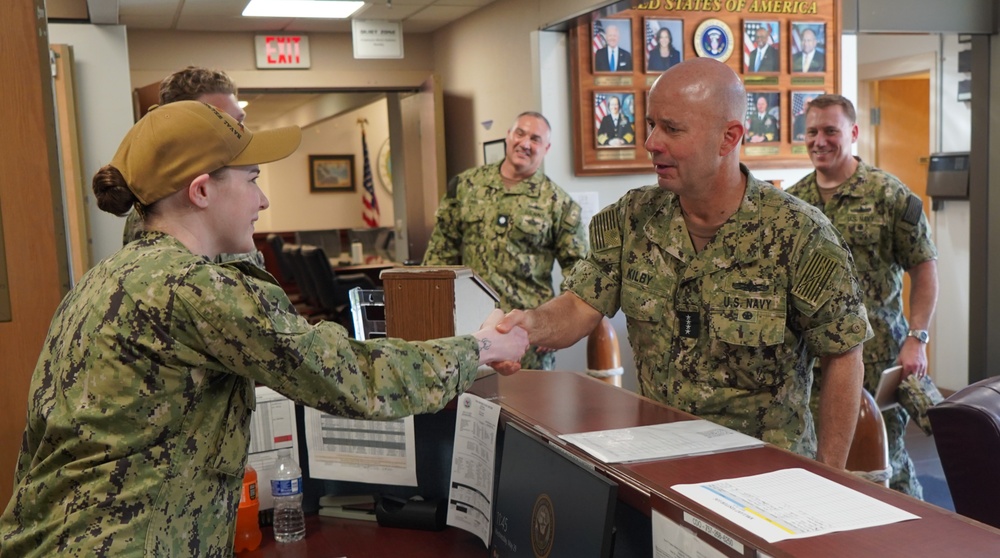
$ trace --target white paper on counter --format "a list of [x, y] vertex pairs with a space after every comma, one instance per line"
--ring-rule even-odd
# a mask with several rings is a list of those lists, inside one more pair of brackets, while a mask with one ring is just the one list
[[496, 437], [500, 411], [500, 406], [473, 395], [466, 393], [459, 396], [456, 424], [447, 520], [447, 524], [466, 530], [478, 536], [488, 546], [490, 541], [493, 503], [494, 471], [496, 448]]

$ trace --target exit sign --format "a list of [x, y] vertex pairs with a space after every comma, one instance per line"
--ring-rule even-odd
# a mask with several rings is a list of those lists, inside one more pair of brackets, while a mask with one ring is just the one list
[[310, 61], [308, 37], [296, 35], [255, 35], [255, 44], [256, 60], [258, 69], [295, 69], [310, 68]]

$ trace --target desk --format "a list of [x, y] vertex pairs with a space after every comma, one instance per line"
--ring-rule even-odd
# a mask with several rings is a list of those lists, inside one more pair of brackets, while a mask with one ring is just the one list
[[[649, 516], [654, 509], [681, 524], [685, 512], [708, 523], [745, 545], [744, 555], [738, 554], [700, 533], [698, 535], [729, 557], [755, 558], [758, 551], [774, 558], [804, 557], [808, 558], [962, 556], [996, 556], [1000, 547], [1000, 530], [993, 528], [773, 446], [710, 455], [628, 464], [603, 464], [557, 438], [563, 434], [655, 424], [695, 418], [689, 415], [579, 373], [523, 371], [511, 376], [492, 375], [477, 381], [470, 392], [502, 405], [501, 422], [514, 423], [554, 443], [595, 466], [595, 470], [619, 483], [619, 501], [638, 512], [637, 517]], [[669, 486], [757, 474], [792, 467], [806, 469], [921, 517], [913, 521], [770, 544], [671, 490]], [[304, 542], [277, 546], [270, 537], [270, 529], [265, 529], [265, 542], [260, 550], [239, 556], [265, 557], [282, 556], [415, 557], [484, 557], [488, 554], [479, 538], [455, 528], [434, 532], [382, 528], [373, 523], [313, 516], [307, 518], [307, 536]]]
[[[577, 449], [557, 441], [557, 435], [691, 419], [695, 417], [578, 373], [522, 371], [512, 376], [494, 375], [479, 381], [470, 391], [502, 405], [501, 420], [514, 422], [564, 447], [572, 453], [594, 464], [597, 470], [619, 483], [619, 499], [647, 516], [653, 508], [679, 523], [685, 511], [715, 526], [745, 545], [747, 557], [755, 556], [754, 548], [772, 557], [832, 558], [837, 557], [996, 556], [1000, 547], [1000, 531], [991, 527], [773, 446], [702, 456], [628, 464], [603, 464]], [[769, 544], [669, 489], [674, 484], [704, 482], [723, 478], [747, 476], [792, 467], [803, 468], [919, 516], [919, 520]]]
[[467, 531], [451, 527], [439, 532], [380, 527], [374, 522], [311, 515], [306, 517], [306, 538], [294, 543], [279, 544], [274, 541], [271, 527], [262, 528], [263, 540], [258, 550], [236, 554], [240, 558], [302, 558], [313, 557], [336, 558], [433, 558], [450, 557], [487, 558], [488, 550], [480, 539]]

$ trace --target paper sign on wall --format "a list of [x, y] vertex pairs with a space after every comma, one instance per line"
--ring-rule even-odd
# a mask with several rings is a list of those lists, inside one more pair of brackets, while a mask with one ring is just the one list
[[353, 50], [355, 59], [398, 59], [403, 58], [403, 37], [401, 22], [385, 20], [366, 20], [352, 19]]

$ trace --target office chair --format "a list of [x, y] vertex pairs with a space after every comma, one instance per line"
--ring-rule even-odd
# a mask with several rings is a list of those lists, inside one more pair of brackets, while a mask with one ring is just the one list
[[935, 444], [956, 511], [962, 515], [996, 527], [1000, 528], [1000, 444], [1000, 377], [991, 377], [973, 384], [957, 392], [940, 403], [928, 409]]
[[266, 243], [270, 248], [278, 268], [269, 271], [270, 271], [286, 291], [291, 291], [297, 294], [299, 290], [298, 286], [295, 282], [294, 274], [291, 263], [289, 261], [288, 256], [283, 249], [285, 242], [278, 234], [271, 233], [266, 236]]
[[336, 321], [349, 330], [353, 329], [353, 324], [348, 315], [350, 300], [348, 292], [353, 288], [358, 287], [370, 290], [377, 288], [374, 282], [367, 276], [361, 273], [340, 275], [335, 274], [326, 255], [322, 248], [314, 246], [302, 246], [300, 251], [306, 273], [311, 279], [320, 307]]
[[325, 312], [319, 298], [315, 282], [312, 276], [307, 270], [307, 266], [302, 254], [302, 246], [297, 244], [285, 243], [281, 249], [296, 279], [296, 283], [302, 293], [305, 309], [299, 308], [300, 312], [315, 321], [324, 317]]
[[867, 390], [861, 389], [862, 394], [857, 425], [847, 459], [846, 469], [866, 479], [881, 485], [888, 487], [892, 470], [889, 462], [887, 434], [882, 416], [873, 396]]

